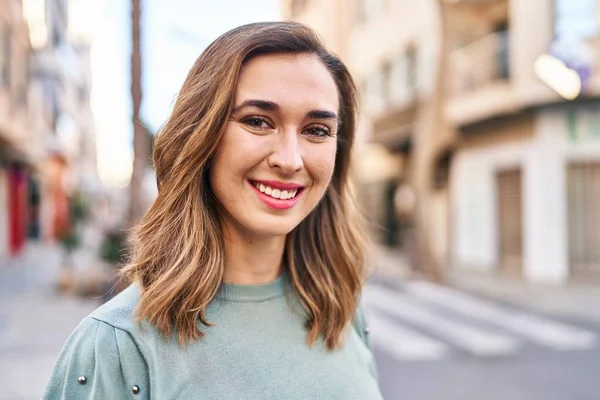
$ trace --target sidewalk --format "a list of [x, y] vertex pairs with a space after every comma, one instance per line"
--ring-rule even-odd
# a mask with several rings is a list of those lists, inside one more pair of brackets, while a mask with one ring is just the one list
[[373, 255], [372, 264], [373, 269], [371, 275], [375, 278], [379, 278], [394, 281], [401, 281], [415, 278], [410, 265], [407, 255], [400, 251], [381, 246], [378, 246], [375, 250]]
[[[562, 286], [552, 286], [531, 284], [518, 279], [512, 279], [491, 273], [480, 273], [464, 270], [453, 269], [447, 271], [446, 284], [457, 289], [541, 312], [569, 318], [578, 318], [600, 322], [600, 285], [576, 283], [570, 282]], [[411, 268], [406, 255], [398, 251], [382, 248], [378, 248], [374, 258], [373, 278], [399, 283], [409, 280], [417, 280], [422, 278], [414, 275]]]
[[493, 274], [484, 274], [468, 271], [454, 270], [448, 276], [448, 284], [462, 290], [489, 297], [535, 310], [541, 312], [569, 318], [576, 318], [600, 322], [600, 284], [586, 284], [570, 282], [560, 286], [532, 284], [519, 279], [512, 279]]
[[88, 314], [100, 304], [96, 299], [84, 300], [75, 297], [63, 296], [55, 292], [54, 287], [60, 264], [60, 249], [53, 246], [32, 244], [16, 259], [0, 262], [0, 400], [25, 400], [41, 398], [54, 363], [59, 352], [70, 333], [84, 316]]

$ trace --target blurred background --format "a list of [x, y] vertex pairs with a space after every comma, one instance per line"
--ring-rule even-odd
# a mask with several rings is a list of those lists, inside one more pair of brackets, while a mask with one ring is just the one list
[[311, 25], [349, 67], [359, 88], [361, 112], [354, 172], [360, 199], [377, 244], [372, 258], [373, 274], [365, 290], [382, 391], [385, 399], [532, 400], [600, 399], [600, 345], [600, 15], [600, 0], [172, 0], [0, 0], [0, 399], [40, 399], [59, 350], [77, 322], [124, 286], [115, 280], [115, 271], [127, 253], [126, 235], [157, 195], [150, 157], [154, 135], [167, 118], [178, 90], [194, 60], [213, 39], [235, 26], [256, 21], [290, 19]]

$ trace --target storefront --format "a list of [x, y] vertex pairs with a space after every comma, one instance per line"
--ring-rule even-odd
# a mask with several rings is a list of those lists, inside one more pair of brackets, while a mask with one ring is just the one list
[[20, 253], [26, 243], [28, 235], [29, 211], [29, 184], [31, 169], [24, 154], [5, 142], [0, 142], [0, 255], [4, 257], [9, 256], [14, 256]]
[[520, 277], [532, 282], [561, 283], [571, 279], [600, 278], [600, 252], [597, 245], [600, 233], [600, 104], [570, 104], [548, 108], [508, 118], [500, 123], [479, 127], [479, 131], [468, 133], [454, 160], [452, 176], [452, 259], [454, 267], [491, 272]]

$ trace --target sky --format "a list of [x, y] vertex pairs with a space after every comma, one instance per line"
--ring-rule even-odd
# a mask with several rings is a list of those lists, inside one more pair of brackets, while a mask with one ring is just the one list
[[[142, 0], [142, 82], [143, 94], [141, 114], [142, 122], [154, 133], [168, 118], [174, 100], [192, 64], [206, 46], [227, 30], [246, 23], [280, 19], [279, 0]], [[98, 166], [100, 178], [105, 184], [119, 186], [127, 185], [131, 173], [132, 155], [132, 135], [130, 85], [130, 2], [122, 0], [103, 0], [96, 2], [89, 16], [92, 26], [92, 93], [91, 98], [96, 127]]]

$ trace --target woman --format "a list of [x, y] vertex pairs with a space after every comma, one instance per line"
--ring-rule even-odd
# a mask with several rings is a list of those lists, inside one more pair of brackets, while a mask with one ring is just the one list
[[172, 115], [156, 139], [153, 158], [160, 193], [137, 230], [132, 260], [122, 272], [135, 283], [84, 320], [76, 329], [61, 352], [46, 392], [46, 399], [110, 399], [133, 398], [172, 399], [380, 399], [364, 316], [358, 301], [364, 276], [364, 241], [360, 233], [355, 205], [349, 182], [349, 160], [355, 132], [356, 88], [345, 66], [324, 48], [311, 29], [294, 22], [248, 24], [227, 32], [208, 47], [194, 64], [179, 94]]

